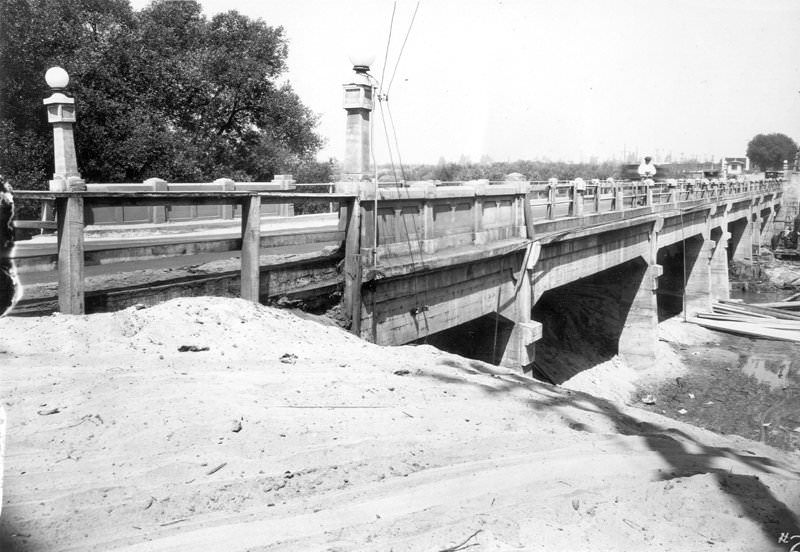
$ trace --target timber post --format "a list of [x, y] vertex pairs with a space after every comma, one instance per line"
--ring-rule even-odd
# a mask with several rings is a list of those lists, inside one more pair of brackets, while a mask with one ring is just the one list
[[260, 221], [261, 199], [259, 195], [255, 194], [247, 197], [243, 200], [241, 226], [241, 284], [240, 295], [244, 299], [258, 303], [260, 292], [260, 264], [259, 260], [260, 242]]
[[58, 289], [59, 311], [63, 314], [75, 314], [79, 315], [85, 313], [84, 291], [84, 238], [83, 234], [84, 220], [84, 201], [82, 197], [75, 195], [67, 197], [60, 197], [55, 200], [57, 227], [58, 269]]

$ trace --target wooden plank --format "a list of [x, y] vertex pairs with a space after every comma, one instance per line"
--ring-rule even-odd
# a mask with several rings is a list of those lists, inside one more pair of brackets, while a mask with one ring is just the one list
[[13, 221], [14, 228], [33, 229], [57, 229], [57, 222], [51, 221], [23, 220], [17, 220]]
[[781, 329], [791, 329], [800, 331], [800, 321], [775, 319], [768, 319], [756, 318], [745, 315], [739, 315], [715, 313], [697, 313], [696, 317], [705, 319], [749, 323], [761, 327]]
[[755, 303], [751, 303], [750, 305], [760, 307], [772, 308], [787, 309], [791, 309], [800, 308], [800, 301], [792, 301], [785, 300], [781, 301], [775, 302]]
[[241, 298], [255, 302], [259, 301], [260, 270], [259, 261], [260, 239], [260, 217], [261, 199], [259, 195], [248, 196], [243, 203], [241, 224], [242, 228], [241, 273]]
[[744, 309], [738, 308], [733, 305], [724, 305], [717, 303], [712, 306], [712, 310], [715, 312], [726, 313], [731, 313], [766, 319], [771, 319], [776, 318], [769, 315], [754, 313], [752, 311], [748, 311]]
[[800, 299], [800, 293], [796, 293], [785, 299], [784, 300], [784, 301], [789, 302]]
[[[777, 309], [755, 306], [743, 303], [734, 303], [736, 307], [744, 310], [750, 312], [772, 316], [781, 319], [787, 319], [800, 320], [800, 314], [789, 313], [781, 310], [782, 309]], [[721, 300], [720, 303], [724, 305], [728, 305], [733, 303], [727, 300]]]
[[56, 198], [58, 269], [58, 283], [59, 311], [64, 314], [85, 314], [84, 291], [84, 238], [83, 234], [84, 226], [84, 200], [80, 197]]
[[800, 342], [800, 332], [796, 331], [762, 328], [756, 325], [747, 323], [729, 322], [707, 320], [694, 317], [689, 317], [688, 321], [707, 328], [762, 338], [789, 341]]

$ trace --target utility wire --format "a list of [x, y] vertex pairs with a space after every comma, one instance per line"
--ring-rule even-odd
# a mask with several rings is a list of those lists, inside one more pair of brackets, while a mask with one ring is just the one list
[[387, 97], [387, 110], [391, 127], [398, 158], [398, 162], [400, 166], [403, 183], [405, 185], [407, 181], [406, 174], [404, 168], [400, 151], [399, 143], [397, 137], [396, 129], [391, 111], [390, 105]]
[[387, 97], [393, 81], [401, 58], [407, 41], [411, 30], [413, 26], [417, 12], [419, 7], [420, 1], [418, 0], [410, 23], [398, 56], [389, 84], [386, 89], [386, 93]]
[[393, 9], [391, 18], [390, 23], [389, 30], [385, 52], [385, 54], [382, 71], [380, 82], [379, 97], [382, 92], [382, 88], [387, 64], [388, 56], [391, 40], [393, 28], [393, 23], [395, 15], [397, 3], [396, 4], [396, 0], [393, 5]]

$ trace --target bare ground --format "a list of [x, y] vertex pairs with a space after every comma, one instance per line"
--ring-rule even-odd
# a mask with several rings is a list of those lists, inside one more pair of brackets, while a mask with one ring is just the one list
[[[190, 298], [117, 313], [0, 320], [2, 400], [8, 420], [1, 524], [3, 550], [382, 550], [408, 551], [479, 550], [789, 550], [780, 536], [800, 534], [800, 456], [735, 436], [722, 436], [624, 404], [625, 391], [613, 388], [629, 375], [621, 362], [604, 367], [609, 377], [583, 383], [597, 395], [547, 385], [501, 369], [422, 346], [386, 348], [365, 343], [339, 329], [238, 299]], [[665, 356], [663, 370], [677, 370]]]

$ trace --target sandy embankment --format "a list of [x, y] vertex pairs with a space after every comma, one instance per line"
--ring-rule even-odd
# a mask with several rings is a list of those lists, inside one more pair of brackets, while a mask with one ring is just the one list
[[[468, 540], [471, 550], [788, 550], [778, 540], [782, 533], [800, 534], [800, 458], [738, 437], [724, 437], [607, 399], [538, 383], [504, 370], [425, 347], [382, 348], [358, 340], [339, 329], [237, 299], [197, 298], [175, 300], [147, 309], [74, 317], [0, 319], [2, 398], [9, 419], [2, 521], [3, 550], [443, 550]], [[586, 389], [624, 394], [625, 389], [609, 389], [602, 370], [616, 382], [613, 362], [590, 376]], [[179, 352], [181, 345], [209, 350]]]

